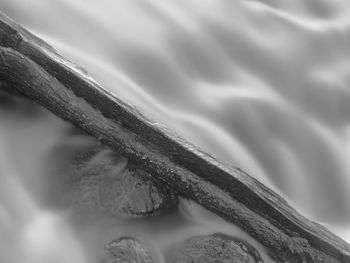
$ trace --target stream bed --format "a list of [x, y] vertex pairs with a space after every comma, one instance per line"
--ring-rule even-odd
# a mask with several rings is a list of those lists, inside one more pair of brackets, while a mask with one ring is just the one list
[[[68, 0], [0, 0], [0, 10], [54, 47], [62, 55], [85, 69], [99, 83], [155, 120], [219, 159], [243, 169], [287, 199], [290, 204], [307, 217], [324, 225], [350, 243], [350, 71], [350, 3], [346, 0], [324, 1], [274, 1], [189, 0], [185, 1], [127, 0], [116, 1]], [[83, 136], [72, 136], [74, 128], [45, 110], [23, 99], [0, 95], [0, 262], [77, 263], [103, 262], [105, 244], [123, 235], [134, 236], [146, 242], [159, 262], [165, 262], [163, 255], [173, 244], [194, 236], [220, 232], [246, 240], [258, 250], [265, 262], [272, 262], [265, 248], [237, 227], [227, 223], [192, 202], [181, 199], [177, 210], [154, 217], [133, 219], [118, 218], [105, 215], [85, 215], [47, 205], [45, 192], [52, 182], [50, 176], [59, 176], [69, 164], [69, 155], [90, 141]]]

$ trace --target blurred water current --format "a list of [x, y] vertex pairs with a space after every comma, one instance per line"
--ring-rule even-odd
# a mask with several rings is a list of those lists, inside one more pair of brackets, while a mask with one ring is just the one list
[[[242, 168], [278, 192], [302, 213], [326, 226], [350, 243], [350, 2], [346, 0], [297, 0], [289, 1], [267, 0], [262, 1], [244, 0], [117, 0], [74, 0], [0, 0], [0, 9], [13, 19], [50, 44], [64, 56], [85, 68], [94, 79], [159, 122], [218, 158]], [[104, 243], [123, 234], [133, 234], [148, 241], [158, 254], [173, 242], [193, 235], [220, 231], [245, 238], [258, 247], [267, 262], [271, 262], [259, 244], [237, 228], [224, 222], [192, 203], [181, 201], [180, 213], [147, 220], [121, 220], [106, 218], [76, 223], [65, 213], [44, 209], [32, 194], [45, 188], [45, 174], [50, 168], [47, 156], [51, 150], [63, 140], [69, 125], [48, 113], [24, 102], [19, 102], [15, 108], [0, 107], [0, 262], [54, 262], [96, 262], [102, 255]]]

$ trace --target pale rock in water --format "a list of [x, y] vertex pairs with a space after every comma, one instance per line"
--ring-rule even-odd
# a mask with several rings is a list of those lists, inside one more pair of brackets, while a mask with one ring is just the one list
[[155, 183], [150, 180], [151, 175], [132, 164], [112, 150], [95, 142], [93, 142], [74, 152], [73, 156], [70, 157], [69, 165], [60, 171], [59, 179], [55, 179], [51, 182], [56, 193], [48, 193], [55, 197], [62, 205], [71, 207], [76, 211], [82, 212], [105, 213], [114, 216], [140, 217], [154, 215], [160, 212], [176, 208], [178, 203], [178, 198], [172, 191], [165, 187], [158, 187]]
[[216, 233], [212, 235], [198, 236], [189, 238], [174, 248], [172, 246], [171, 250], [166, 256], [166, 263], [216, 263], [218, 262], [223, 263], [264, 263], [258, 251], [250, 245], [240, 239], [220, 233]]
[[146, 246], [142, 244], [139, 240], [131, 237], [122, 237], [115, 240], [106, 245], [105, 247], [106, 263], [155, 263], [155, 262]]

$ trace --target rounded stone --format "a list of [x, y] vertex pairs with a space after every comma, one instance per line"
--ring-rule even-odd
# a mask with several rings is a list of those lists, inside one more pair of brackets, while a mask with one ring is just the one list
[[53, 190], [48, 194], [58, 197], [58, 202], [64, 206], [68, 206], [79, 212], [96, 213], [103, 213], [120, 217], [141, 217], [150, 216], [176, 208], [178, 204], [178, 198], [173, 191], [166, 187], [157, 185], [151, 180], [152, 176], [136, 166], [130, 163], [126, 159], [110, 149], [97, 143], [90, 142], [87, 147], [85, 146], [76, 151], [67, 158], [68, 165], [62, 165], [64, 168], [60, 170], [60, 174], [51, 180]]
[[106, 263], [155, 263], [155, 262], [148, 248], [138, 240], [132, 237], [121, 237], [111, 242], [105, 246]]
[[239, 238], [233, 237], [220, 233], [214, 233], [216, 234], [191, 237], [180, 244], [173, 248], [166, 254], [166, 263], [232, 263], [262, 263], [263, 261], [259, 253], [255, 248]]

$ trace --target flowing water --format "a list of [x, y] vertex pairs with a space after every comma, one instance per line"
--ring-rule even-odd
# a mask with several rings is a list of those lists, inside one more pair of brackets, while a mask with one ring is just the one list
[[[266, 0], [262, 1], [246, 0], [186, 0], [181, 1], [145, 0], [50, 0], [0, 0], [0, 9], [18, 22], [53, 46], [64, 56], [84, 67], [94, 79], [159, 122], [220, 159], [240, 167], [278, 192], [303, 214], [322, 223], [350, 243], [350, 92], [350, 2], [346, 0], [298, 0], [288, 1]], [[37, 195], [45, 188], [47, 172], [59, 162], [52, 154], [53, 150], [65, 140], [70, 126], [51, 114], [22, 100], [15, 100], [12, 104], [1, 100], [0, 114], [0, 262], [49, 262], [55, 263], [72, 262], [81, 263], [97, 262], [102, 256], [104, 244], [124, 234], [135, 235], [148, 242], [161, 261], [161, 252], [173, 243], [193, 235], [220, 231], [247, 239], [258, 248], [267, 262], [271, 262], [261, 245], [236, 227], [226, 223], [194, 204], [183, 200], [177, 213], [145, 220], [128, 220], [105, 218], [75, 221], [68, 213], [44, 207]]]

